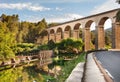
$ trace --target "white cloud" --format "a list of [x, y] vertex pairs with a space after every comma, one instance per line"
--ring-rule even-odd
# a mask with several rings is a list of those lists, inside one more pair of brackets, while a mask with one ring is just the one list
[[50, 10], [50, 8], [47, 8], [42, 6], [34, 5], [31, 3], [0, 3], [0, 9], [16, 9], [20, 10], [25, 9], [33, 11], [39, 11]]
[[112, 23], [111, 19], [107, 19], [109, 20], [106, 20], [104, 25], [104, 29], [107, 29], [112, 27]]
[[46, 21], [50, 23], [52, 22], [56, 22], [60, 23], [68, 21], [73, 20], [84, 17], [78, 14], [65, 14], [61, 16], [51, 17], [53, 18], [47, 18]]
[[54, 8], [58, 11], [62, 11], [63, 9], [58, 7]]
[[[57, 16], [59, 15], [54, 16], [56, 15], [52, 16], [54, 15], [48, 15], [50, 16], [45, 18], [48, 23], [57, 22], [57, 23], [61, 23], [72, 20], [77, 19], [82, 17], [84, 17], [78, 14], [63, 14], [65, 15], [61, 15]], [[36, 17], [36, 15], [31, 16], [27, 16], [27, 14], [25, 17], [26, 21], [33, 22], [37, 22], [39, 21], [44, 17], [40, 16]]]
[[76, 2], [90, 2], [99, 1], [97, 0], [42, 0], [39, 2], [48, 3], [63, 3]]
[[107, 11], [112, 10], [118, 8], [120, 8], [120, 5], [119, 4], [114, 1], [116, 0], [107, 0], [105, 3], [99, 6], [95, 7], [93, 11], [92, 10], [91, 14], [95, 14]]

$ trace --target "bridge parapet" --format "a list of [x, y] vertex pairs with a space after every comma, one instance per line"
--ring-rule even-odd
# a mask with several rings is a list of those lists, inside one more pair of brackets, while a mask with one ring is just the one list
[[9, 61], [2, 61], [0, 65], [0, 67], [2, 67], [0, 71], [7, 69], [8, 69], [8, 68], [5, 67], [9, 67], [9, 70], [11, 68], [13, 68], [26, 65], [30, 65], [30, 62], [33, 66], [34, 65], [38, 64], [36, 65], [40, 68], [45, 65], [47, 65], [51, 63], [52, 63], [52, 61], [53, 51], [51, 50], [43, 50], [45, 51], [34, 52], [33, 55], [31, 55], [27, 54], [29, 55], [25, 54], [28, 56], [16, 56], [16, 58], [11, 58], [11, 60]]

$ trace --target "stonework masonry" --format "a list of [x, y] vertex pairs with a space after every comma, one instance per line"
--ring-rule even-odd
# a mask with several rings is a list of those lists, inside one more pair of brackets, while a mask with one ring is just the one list
[[95, 39], [96, 37], [95, 47], [97, 50], [100, 49], [104, 49], [105, 47], [105, 39], [104, 24], [107, 19], [111, 19], [112, 23], [112, 48], [119, 49], [120, 49], [120, 22], [116, 22], [116, 15], [120, 9], [119, 7], [118, 9], [116, 9], [112, 10], [97, 14], [93, 15], [78, 19], [74, 20], [59, 24], [59, 25], [51, 27], [45, 30], [48, 33], [47, 36], [42, 36], [42, 38], [38, 38], [37, 43], [39, 43], [45, 41], [45, 42], [51, 40], [51, 39], [56, 42], [58, 42], [62, 40], [63, 39], [70, 38], [70, 37], [78, 39], [80, 38], [79, 35], [80, 26], [81, 28], [82, 26], [84, 30], [83, 34], [84, 32], [83, 36], [84, 35], [83, 37], [85, 46], [84, 45], [84, 50], [86, 51], [91, 50], [91, 46], [90, 48], [91, 43], [89, 42], [91, 42], [90, 27], [93, 22], [95, 22], [96, 27], [95, 34], [96, 32], [96, 36]]

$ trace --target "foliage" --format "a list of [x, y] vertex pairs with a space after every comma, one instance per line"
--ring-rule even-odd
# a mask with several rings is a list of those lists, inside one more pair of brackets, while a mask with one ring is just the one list
[[14, 57], [16, 53], [20, 52], [24, 52], [22, 51], [26, 52], [31, 51], [33, 48], [33, 46], [30, 46], [30, 44], [29, 45], [29, 47], [27, 44], [17, 44], [16, 46], [16, 43], [30, 43], [35, 43], [36, 41], [36, 37], [38, 37], [41, 32], [47, 27], [47, 21], [46, 23], [45, 19], [43, 19], [37, 23], [32, 23], [24, 21], [25, 22], [19, 22], [19, 16], [17, 14], [9, 15], [2, 14], [0, 18], [0, 57], [1, 59], [5, 58], [9, 58]]
[[83, 41], [81, 39], [77, 40], [76, 40], [69, 38], [67, 39], [65, 39], [61, 41], [58, 45], [58, 50], [63, 50], [69, 52], [73, 52], [73, 50], [74, 48], [81, 51], [83, 46]]
[[[112, 34], [111, 36], [112, 32], [112, 29], [110, 28], [111, 29], [106, 29], [105, 32], [105, 47], [108, 48], [106, 49], [111, 48], [112, 40], [111, 38]], [[91, 49], [95, 49], [95, 40], [96, 36], [95, 35], [95, 31], [91, 31], [91, 41], [90, 46], [91, 44]]]
[[34, 66], [30, 66], [32, 67], [22, 67], [14, 68], [6, 70], [0, 72], [0, 82], [31, 82], [35, 81], [39, 82], [43, 82], [44, 80], [43, 76], [37, 71], [36, 71]]
[[2, 59], [7, 58], [14, 57], [15, 55], [11, 47], [15, 45], [15, 40], [13, 39], [15, 39], [13, 35], [10, 33], [6, 27], [5, 23], [0, 22], [0, 56]]
[[57, 43], [56, 43], [52, 40], [51, 40], [46, 44], [45, 44], [38, 46], [38, 49], [43, 50], [52, 50], [56, 49], [57, 45]]
[[91, 31], [91, 41], [94, 46], [95, 43], [95, 31]]
[[106, 30], [105, 35], [105, 47], [106, 49], [110, 49], [112, 46], [111, 47], [112, 43], [111, 35], [112, 37], [111, 33], [112, 35], [112, 31], [113, 30], [110, 29]]
[[41, 50], [49, 50], [49, 48], [47, 44], [42, 45], [38, 46], [38, 49]]
[[19, 16], [17, 15], [12, 14], [14, 15], [8, 15], [2, 14], [0, 18], [1, 18], [1, 20], [6, 26], [9, 31], [10, 32], [11, 32], [13, 36], [14, 36], [16, 41], [20, 43], [22, 42], [26, 42], [31, 43], [32, 42], [33, 44], [36, 40], [36, 38], [46, 27], [47, 29], [47, 23], [45, 19], [43, 19], [37, 23], [32, 23], [24, 21], [25, 22], [19, 22]]
[[73, 69], [73, 67], [74, 69], [76, 65], [81, 62], [84, 62], [85, 61], [84, 57], [85, 59], [85, 53], [80, 54], [76, 59], [75, 59], [71, 61], [65, 62], [63, 66], [62, 67], [62, 71], [60, 76], [58, 76], [58, 80], [59, 78], [58, 82], [65, 82], [65, 81], [70, 74]]
[[83, 33], [81, 32], [83, 32], [82, 29], [83, 28], [80, 28], [79, 33], [79, 37], [82, 38], [83, 37]]
[[50, 50], [53, 49], [57, 48], [56, 47], [56, 43], [52, 40], [51, 39], [48, 43], [48, 46]]
[[52, 27], [60, 24], [58, 23], [51, 23], [47, 25], [49, 26], [47, 27]]
[[[13, 47], [14, 53], [16, 54], [20, 54], [24, 55], [26, 53], [28, 53], [38, 48], [37, 47], [35, 44], [31, 43], [18, 43], [17, 45]], [[28, 54], [26, 54], [26, 55], [27, 55]]]
[[116, 13], [116, 18], [117, 22], [120, 22], [120, 8], [117, 14]]

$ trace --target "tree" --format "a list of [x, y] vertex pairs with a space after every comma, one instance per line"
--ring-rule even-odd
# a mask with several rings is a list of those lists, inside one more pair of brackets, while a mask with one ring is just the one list
[[117, 3], [120, 4], [120, 0], [116, 0]]
[[120, 9], [116, 15], [116, 18], [117, 22], [120, 22]]
[[48, 43], [48, 46], [50, 50], [57, 48], [56, 47], [56, 45], [54, 41], [52, 40], [51, 39]]
[[82, 29], [83, 28], [80, 28], [79, 33], [79, 37], [82, 38], [83, 37], [83, 33], [81, 32], [83, 32]]
[[[120, 22], [120, 8], [117, 14], [116, 13], [116, 18], [117, 22]], [[117, 3], [120, 4], [120, 0], [116, 0]]]
[[14, 36], [8, 31], [5, 23], [0, 22], [0, 58], [5, 59], [3, 58], [8, 58], [16, 56], [15, 55], [11, 47], [15, 45], [15, 41], [14, 43], [15, 39]]
[[[5, 23], [7, 28], [8, 28], [9, 32], [11, 32], [12, 36], [13, 36], [17, 39], [18, 30], [19, 24], [19, 20], [18, 15], [14, 15], [14, 13], [12, 16], [3, 14], [2, 13], [1, 17], [0, 17], [2, 22]], [[17, 41], [17, 40], [16, 39], [16, 41]]]
[[81, 51], [83, 46], [83, 42], [82, 39], [76, 40], [74, 40], [70, 38], [66, 39], [65, 39], [61, 41], [58, 45], [58, 49], [61, 50], [65, 51], [66, 53], [66, 51], [69, 52], [74, 52], [75, 49], [79, 51]]
[[17, 42], [22, 43], [20, 42], [25, 42], [26, 40], [27, 35], [29, 31], [29, 27], [30, 23], [25, 21], [20, 23], [19, 24], [19, 31], [17, 37], [18, 35]]
[[52, 27], [60, 24], [58, 23], [51, 23], [47, 25], [49, 26], [47, 27]]

